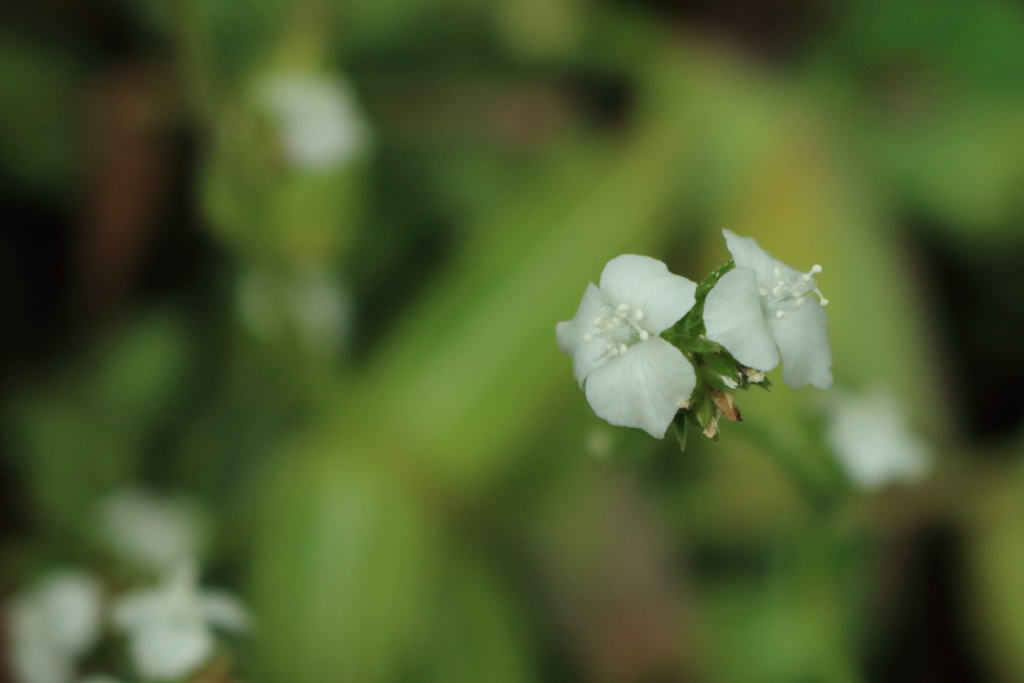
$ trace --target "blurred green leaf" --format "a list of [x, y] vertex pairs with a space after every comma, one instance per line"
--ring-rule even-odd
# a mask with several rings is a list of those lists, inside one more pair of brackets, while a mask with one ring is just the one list
[[78, 169], [81, 151], [78, 132], [82, 122], [85, 72], [70, 53], [40, 44], [35, 44], [15, 35], [5, 34], [0, 37], [0, 120], [0, 161], [6, 173], [35, 190], [62, 193], [68, 191]]
[[352, 453], [339, 454], [332, 444], [321, 444], [290, 455], [275, 478], [274, 489], [264, 513], [262, 533], [254, 568], [254, 600], [260, 619], [262, 678], [271, 681], [380, 683], [393, 680], [411, 656], [415, 632], [426, 625], [421, 621], [432, 580], [433, 528], [420, 503], [404, 485], [372, 463], [355, 461]]
[[141, 320], [109, 349], [99, 364], [96, 380], [95, 398], [97, 402], [94, 407], [107, 415], [110, 420], [144, 432], [155, 419], [164, 414], [183, 387], [189, 366], [189, 341], [179, 321], [165, 316], [153, 316]]
[[438, 595], [436, 614], [431, 628], [424, 631], [427, 664], [424, 668], [423, 680], [439, 683], [476, 683], [483, 681], [498, 683], [527, 683], [538, 679], [525, 638], [525, 616], [518, 608], [515, 595], [499, 578], [494, 570], [475, 560], [457, 557], [452, 559]]

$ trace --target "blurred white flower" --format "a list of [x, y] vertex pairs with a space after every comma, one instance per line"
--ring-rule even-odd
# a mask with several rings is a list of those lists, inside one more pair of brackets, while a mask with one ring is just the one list
[[10, 660], [13, 678], [16, 683], [66, 683], [72, 680], [77, 659], [92, 647], [99, 635], [102, 597], [99, 585], [91, 576], [80, 571], [66, 570], [49, 575], [31, 590], [16, 597], [7, 605], [7, 618], [10, 637]]
[[827, 437], [837, 457], [850, 478], [863, 490], [876, 490], [898, 481], [913, 483], [926, 478], [931, 466], [931, 452], [926, 442], [913, 433], [899, 404], [888, 394], [878, 391], [860, 395], [840, 394], [830, 397]]
[[311, 267], [297, 273], [289, 292], [291, 308], [300, 337], [306, 347], [315, 352], [324, 354], [334, 352], [347, 345], [350, 334], [354, 307], [351, 295], [328, 269]]
[[353, 159], [368, 146], [370, 134], [368, 126], [359, 108], [350, 84], [343, 77], [311, 72], [286, 72], [272, 75], [265, 80], [261, 88], [262, 101], [279, 123], [282, 147], [289, 162], [299, 169], [317, 171], [328, 170]]
[[589, 283], [574, 319], [556, 324], [556, 335], [559, 349], [573, 357], [574, 374], [596, 414], [613, 425], [642, 428], [656, 438], [662, 438], [676, 413], [689, 399], [696, 383], [695, 370], [680, 350], [659, 336], [684, 316], [694, 305], [696, 284], [683, 277], [670, 273], [663, 262], [645, 256], [623, 255], [610, 260], [601, 274], [600, 288]]
[[351, 294], [327, 267], [311, 266], [287, 275], [276, 275], [263, 271], [254, 271], [244, 274], [239, 280], [237, 292], [237, 304], [241, 321], [250, 332], [265, 341], [280, 338], [287, 329], [292, 329], [304, 346], [314, 353], [332, 354], [346, 347], [350, 339], [354, 306]]
[[208, 661], [214, 651], [215, 641], [211, 628], [218, 627], [232, 631], [245, 631], [250, 623], [248, 612], [236, 598], [222, 591], [199, 589], [197, 582], [197, 571], [193, 562], [183, 562], [157, 587], [132, 593], [120, 599], [114, 607], [113, 616], [115, 625], [128, 635], [130, 656], [141, 677], [149, 680], [178, 678], [192, 673]]
[[828, 319], [822, 307], [828, 303], [821, 295], [813, 275], [822, 271], [817, 264], [808, 273], [802, 273], [775, 259], [760, 247], [754, 239], [738, 236], [728, 230], [722, 230], [736, 267], [723, 275], [707, 297], [703, 311], [707, 338], [722, 345], [742, 364], [761, 371], [771, 370], [782, 360], [784, 382], [795, 389], [810, 384], [823, 389], [830, 388], [833, 381], [831, 371], [832, 358], [828, 337]]
[[101, 530], [114, 551], [124, 559], [161, 572], [170, 570], [183, 560], [197, 557], [200, 549], [203, 525], [198, 511], [182, 500], [161, 497], [139, 489], [123, 489], [108, 496], [101, 505]]

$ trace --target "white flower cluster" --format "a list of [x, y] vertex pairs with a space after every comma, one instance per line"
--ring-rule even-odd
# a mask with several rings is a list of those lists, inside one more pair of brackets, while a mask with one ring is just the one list
[[33, 588], [15, 597], [7, 606], [6, 616], [10, 637], [11, 676], [15, 683], [117, 683], [117, 679], [102, 673], [76, 679], [78, 663], [96, 645], [106, 624], [127, 637], [130, 659], [140, 680], [180, 679], [192, 675], [213, 657], [216, 642], [212, 627], [239, 632], [249, 629], [250, 615], [236, 598], [223, 592], [199, 588], [196, 555], [201, 538], [196, 515], [184, 504], [133, 490], [116, 493], [103, 502], [100, 526], [106, 541], [121, 558], [158, 576], [156, 585], [132, 591], [107, 601], [99, 581], [85, 572], [68, 570], [51, 573]]
[[[556, 325], [558, 348], [572, 357], [574, 374], [596, 414], [614, 425], [642, 428], [656, 438], [662, 438], [679, 410], [688, 408], [698, 380], [691, 357], [661, 336], [689, 313], [696, 303], [697, 284], [670, 272], [664, 263], [645, 256], [623, 255], [609, 261], [601, 275], [599, 287], [590, 282], [574, 318]], [[824, 389], [832, 386], [831, 359], [824, 304], [813, 276], [822, 269], [818, 266], [803, 274], [769, 256], [754, 240], [723, 231], [736, 267], [725, 273], [708, 293], [702, 307], [707, 339], [720, 345], [741, 365], [750, 381], [758, 381], [783, 360], [785, 382], [795, 388], [810, 384]], [[732, 378], [720, 376], [727, 389], [738, 386]]]

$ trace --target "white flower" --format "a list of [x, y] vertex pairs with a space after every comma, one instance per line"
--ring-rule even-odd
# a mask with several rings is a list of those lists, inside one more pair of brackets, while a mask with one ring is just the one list
[[158, 587], [133, 593], [119, 600], [114, 609], [113, 616], [116, 626], [128, 633], [131, 658], [143, 679], [172, 679], [188, 675], [208, 661], [214, 650], [215, 640], [210, 626], [217, 626], [228, 630], [241, 631], [249, 628], [248, 612], [235, 598], [221, 591], [202, 590], [198, 588], [195, 564], [184, 562]]
[[160, 497], [139, 489], [124, 489], [110, 495], [102, 502], [100, 519], [102, 532], [113, 549], [123, 558], [161, 572], [170, 570], [183, 560], [197, 556], [201, 539], [202, 524], [198, 512], [182, 500]]
[[740, 237], [727, 230], [722, 230], [736, 267], [721, 277], [706, 299], [704, 313], [707, 338], [722, 345], [742, 364], [761, 371], [771, 370], [782, 360], [784, 382], [795, 389], [810, 384], [822, 389], [830, 388], [833, 382], [831, 371], [832, 358], [828, 337], [828, 321], [822, 306], [828, 303], [821, 295], [813, 275], [822, 271], [816, 264], [808, 273], [802, 273], [773, 258], [751, 238]]
[[345, 348], [350, 341], [355, 308], [351, 292], [327, 267], [311, 265], [292, 272], [277, 274], [261, 270], [250, 271], [239, 279], [236, 293], [238, 310], [241, 321], [250, 332], [264, 340], [278, 339], [289, 332], [294, 333], [305, 348], [316, 354], [329, 355]]
[[355, 96], [349, 83], [340, 77], [310, 72], [288, 72], [272, 75], [262, 84], [261, 93], [263, 103], [279, 122], [282, 147], [289, 162], [299, 169], [317, 171], [328, 170], [355, 158], [368, 146], [369, 129], [357, 105]]
[[93, 578], [82, 572], [67, 570], [49, 575], [34, 589], [15, 598], [7, 607], [7, 616], [10, 639], [10, 659], [13, 677], [17, 683], [66, 683], [72, 680], [77, 658], [90, 649], [100, 633], [101, 595], [99, 586]]
[[601, 275], [599, 287], [589, 283], [574, 319], [556, 324], [556, 335], [560, 350], [572, 356], [574, 374], [596, 414], [613, 425], [642, 428], [656, 438], [662, 438], [677, 411], [690, 397], [696, 383], [695, 370], [680, 350], [658, 336], [684, 316], [694, 305], [696, 284], [683, 277], [670, 273], [664, 263], [646, 256], [621, 255], [608, 262]]
[[867, 490], [876, 490], [896, 481], [918, 482], [928, 474], [931, 464], [930, 450], [926, 442], [912, 432], [901, 408], [889, 394], [877, 391], [857, 396], [842, 393], [830, 399], [830, 418], [827, 430], [827, 437], [836, 455], [851, 479], [860, 487]]

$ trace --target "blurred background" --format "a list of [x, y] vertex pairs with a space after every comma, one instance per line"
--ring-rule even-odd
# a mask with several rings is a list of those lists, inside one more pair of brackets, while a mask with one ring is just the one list
[[[1024, 681], [1024, 355], [1024, 1], [984, 0], [7, 0], [0, 8], [0, 591], [12, 616], [58, 572], [85, 573], [103, 605], [169, 580], [163, 555], [191, 558], [199, 584], [229, 590], [253, 615], [248, 634], [225, 634], [175, 674], [147, 668], [126, 611], [100, 606], [96, 633], [56, 655], [46, 628], [10, 617], [0, 629], [0, 681], [62, 683], [102, 672], [124, 681], [746, 683]], [[586, 284], [618, 253], [648, 253], [696, 282], [728, 259], [720, 228], [754, 237], [777, 258], [803, 271], [822, 263], [837, 386], [830, 392], [777, 386], [737, 396], [745, 421], [724, 425], [717, 443], [692, 434], [686, 448], [596, 419], [554, 342], [554, 322], [572, 318]], [[857, 422], [883, 475], [858, 479], [836, 397], [884, 396], [882, 413], [902, 419], [896, 445], [878, 445], [893, 429]], [[201, 633], [218, 618], [181, 608], [170, 621]], [[911, 450], [929, 463], [902, 477], [894, 463]], [[62, 662], [49, 676], [23, 662]]]

